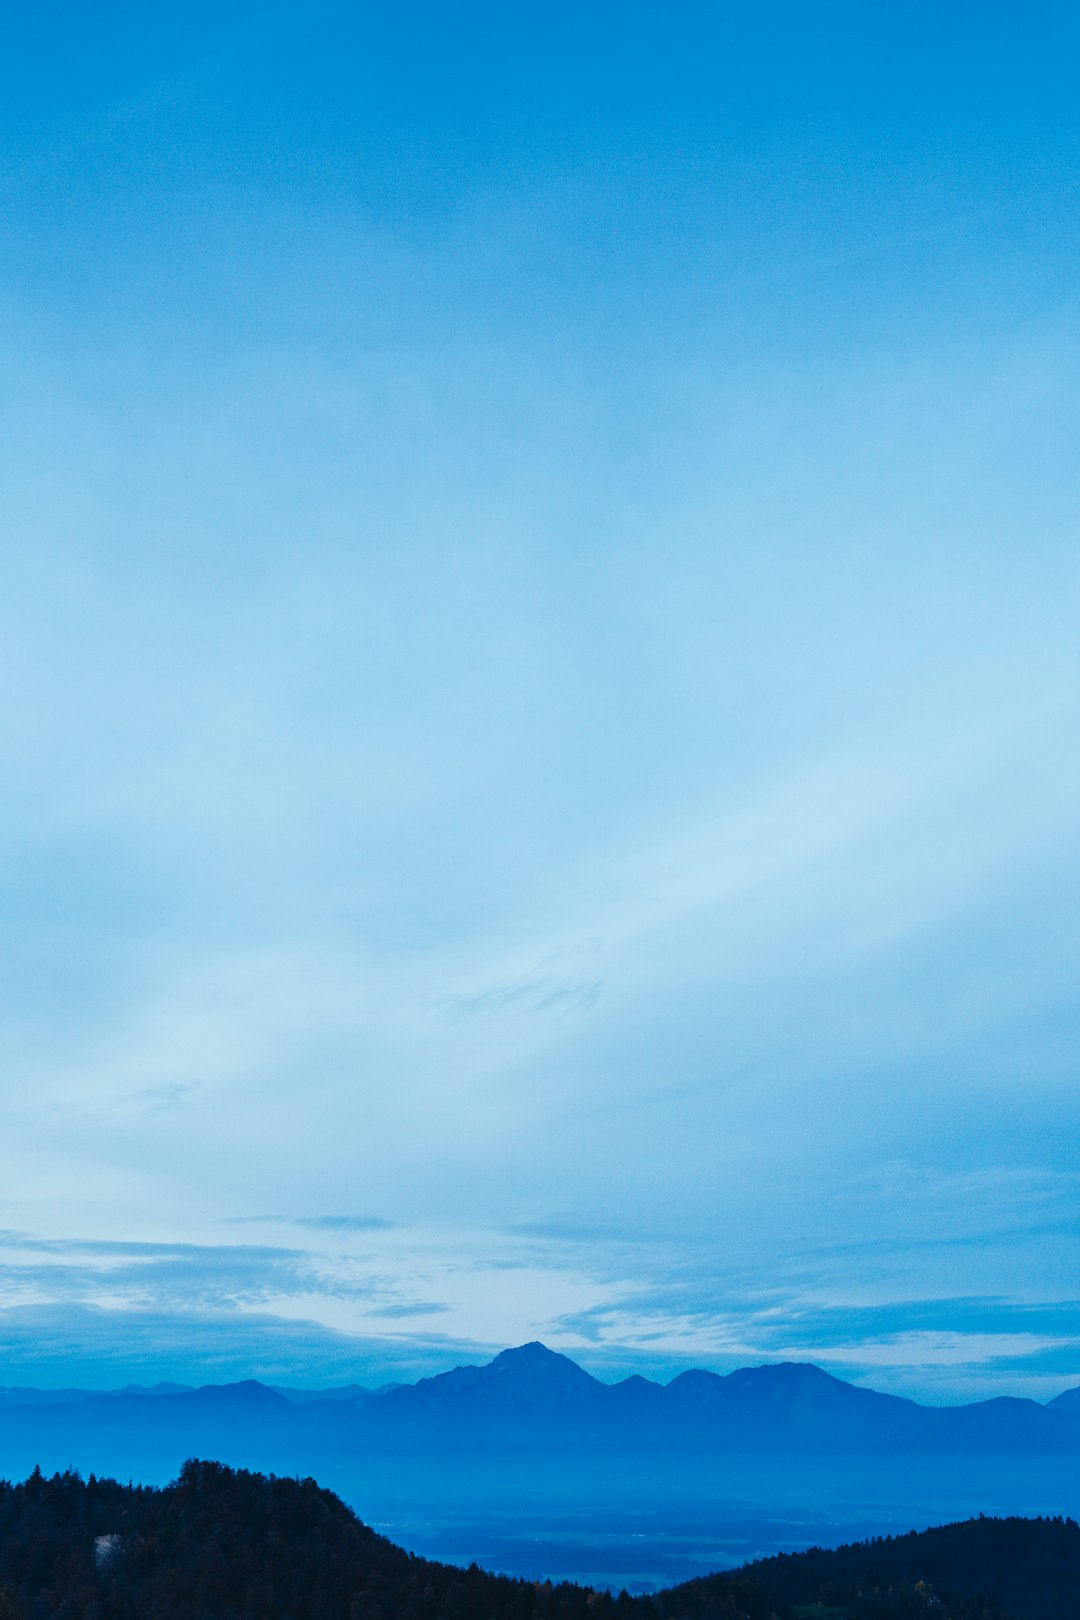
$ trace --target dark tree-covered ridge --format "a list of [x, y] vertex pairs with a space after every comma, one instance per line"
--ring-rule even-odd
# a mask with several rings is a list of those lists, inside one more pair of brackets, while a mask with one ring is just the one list
[[1080, 1620], [1080, 1527], [1065, 1519], [981, 1519], [911, 1535], [769, 1559], [645, 1598], [613, 1597], [578, 1586], [521, 1581], [414, 1557], [362, 1524], [338, 1498], [312, 1481], [273, 1477], [191, 1460], [173, 1485], [159, 1490], [69, 1473], [0, 1485], [0, 1620], [773, 1620]]
[[703, 1578], [661, 1595], [661, 1601], [676, 1599], [676, 1612], [685, 1620], [712, 1615], [719, 1597], [749, 1583], [764, 1613], [824, 1615], [837, 1612], [856, 1620], [872, 1620], [876, 1616], [925, 1616], [927, 1620], [956, 1616], [958, 1620], [992, 1620], [1006, 1613], [1016, 1620], [1080, 1620], [1080, 1526], [1069, 1518], [980, 1518], [828, 1550], [816, 1549], [759, 1560], [740, 1571]]
[[21, 1485], [0, 1484], [0, 1586], [9, 1614], [20, 1620], [587, 1620], [614, 1611], [610, 1600], [581, 1588], [540, 1586], [415, 1558], [362, 1524], [338, 1498], [311, 1480], [282, 1479], [229, 1468], [213, 1462], [190, 1461], [175, 1484], [164, 1489], [126, 1486], [68, 1472], [45, 1480], [38, 1472]]

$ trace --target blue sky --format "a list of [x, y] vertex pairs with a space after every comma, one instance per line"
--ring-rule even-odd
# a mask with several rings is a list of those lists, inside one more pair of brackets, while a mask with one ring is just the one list
[[1056, 1391], [1080, 1378], [1076, 1235], [1080, 753], [1076, 19], [1070, 8], [785, 6], [355, 7], [100, 6], [13, 18], [0, 100], [2, 423], [0, 975], [0, 1383], [262, 1375], [302, 1384], [411, 1375], [539, 1336], [604, 1374], [795, 1357], [926, 1399]]

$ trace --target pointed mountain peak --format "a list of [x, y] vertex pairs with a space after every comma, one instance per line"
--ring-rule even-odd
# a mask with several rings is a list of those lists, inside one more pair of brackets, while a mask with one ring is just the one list
[[[471, 1400], [490, 1397], [522, 1403], [559, 1399], [566, 1395], [600, 1387], [596, 1381], [568, 1357], [553, 1351], [538, 1341], [503, 1350], [487, 1364], [460, 1366], [449, 1372], [420, 1380], [413, 1388], [436, 1400], [465, 1398]], [[404, 1390], [396, 1393], [398, 1399], [408, 1399]]]
[[530, 1341], [519, 1346], [507, 1348], [493, 1358], [493, 1362], [541, 1362], [557, 1359], [569, 1359], [559, 1356], [540, 1341]]
[[523, 1345], [504, 1350], [493, 1359], [486, 1370], [490, 1374], [501, 1376], [526, 1377], [532, 1382], [538, 1381], [568, 1383], [596, 1383], [594, 1379], [572, 1359], [551, 1349], [539, 1341], [532, 1341]]
[[543, 1366], [553, 1366], [559, 1364], [577, 1365], [564, 1355], [552, 1350], [540, 1341], [530, 1341], [519, 1346], [505, 1349], [493, 1358], [491, 1365], [504, 1364]]

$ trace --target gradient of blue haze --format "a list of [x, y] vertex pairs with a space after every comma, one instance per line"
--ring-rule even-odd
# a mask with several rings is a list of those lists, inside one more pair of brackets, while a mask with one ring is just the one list
[[10, 17], [0, 102], [3, 557], [0, 561], [3, 1187], [1, 1382], [231, 1375], [378, 1380], [540, 1335], [602, 1372], [802, 1356], [911, 1394], [1052, 1393], [1078, 1377], [1078, 746], [1076, 15], [1072, 8], [787, 6], [345, 7], [98, 6]]

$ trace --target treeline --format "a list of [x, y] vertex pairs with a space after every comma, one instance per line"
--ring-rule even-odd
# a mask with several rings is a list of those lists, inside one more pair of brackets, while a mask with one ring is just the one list
[[572, 1584], [532, 1583], [429, 1561], [409, 1554], [363, 1525], [339, 1499], [310, 1480], [280, 1479], [193, 1460], [173, 1485], [161, 1491], [68, 1473], [0, 1486], [0, 1620], [1080, 1620], [1080, 1527], [1068, 1520], [982, 1519], [906, 1536], [774, 1558], [643, 1598], [616, 1597]]
[[682, 1620], [701, 1620], [715, 1613], [717, 1601], [741, 1591], [744, 1611], [757, 1620], [764, 1614], [841, 1614], [849, 1620], [998, 1620], [1080, 1620], [1080, 1526], [1065, 1518], [980, 1518], [899, 1536], [879, 1538], [833, 1550], [817, 1549], [760, 1560], [740, 1571], [702, 1578], [664, 1595]]

